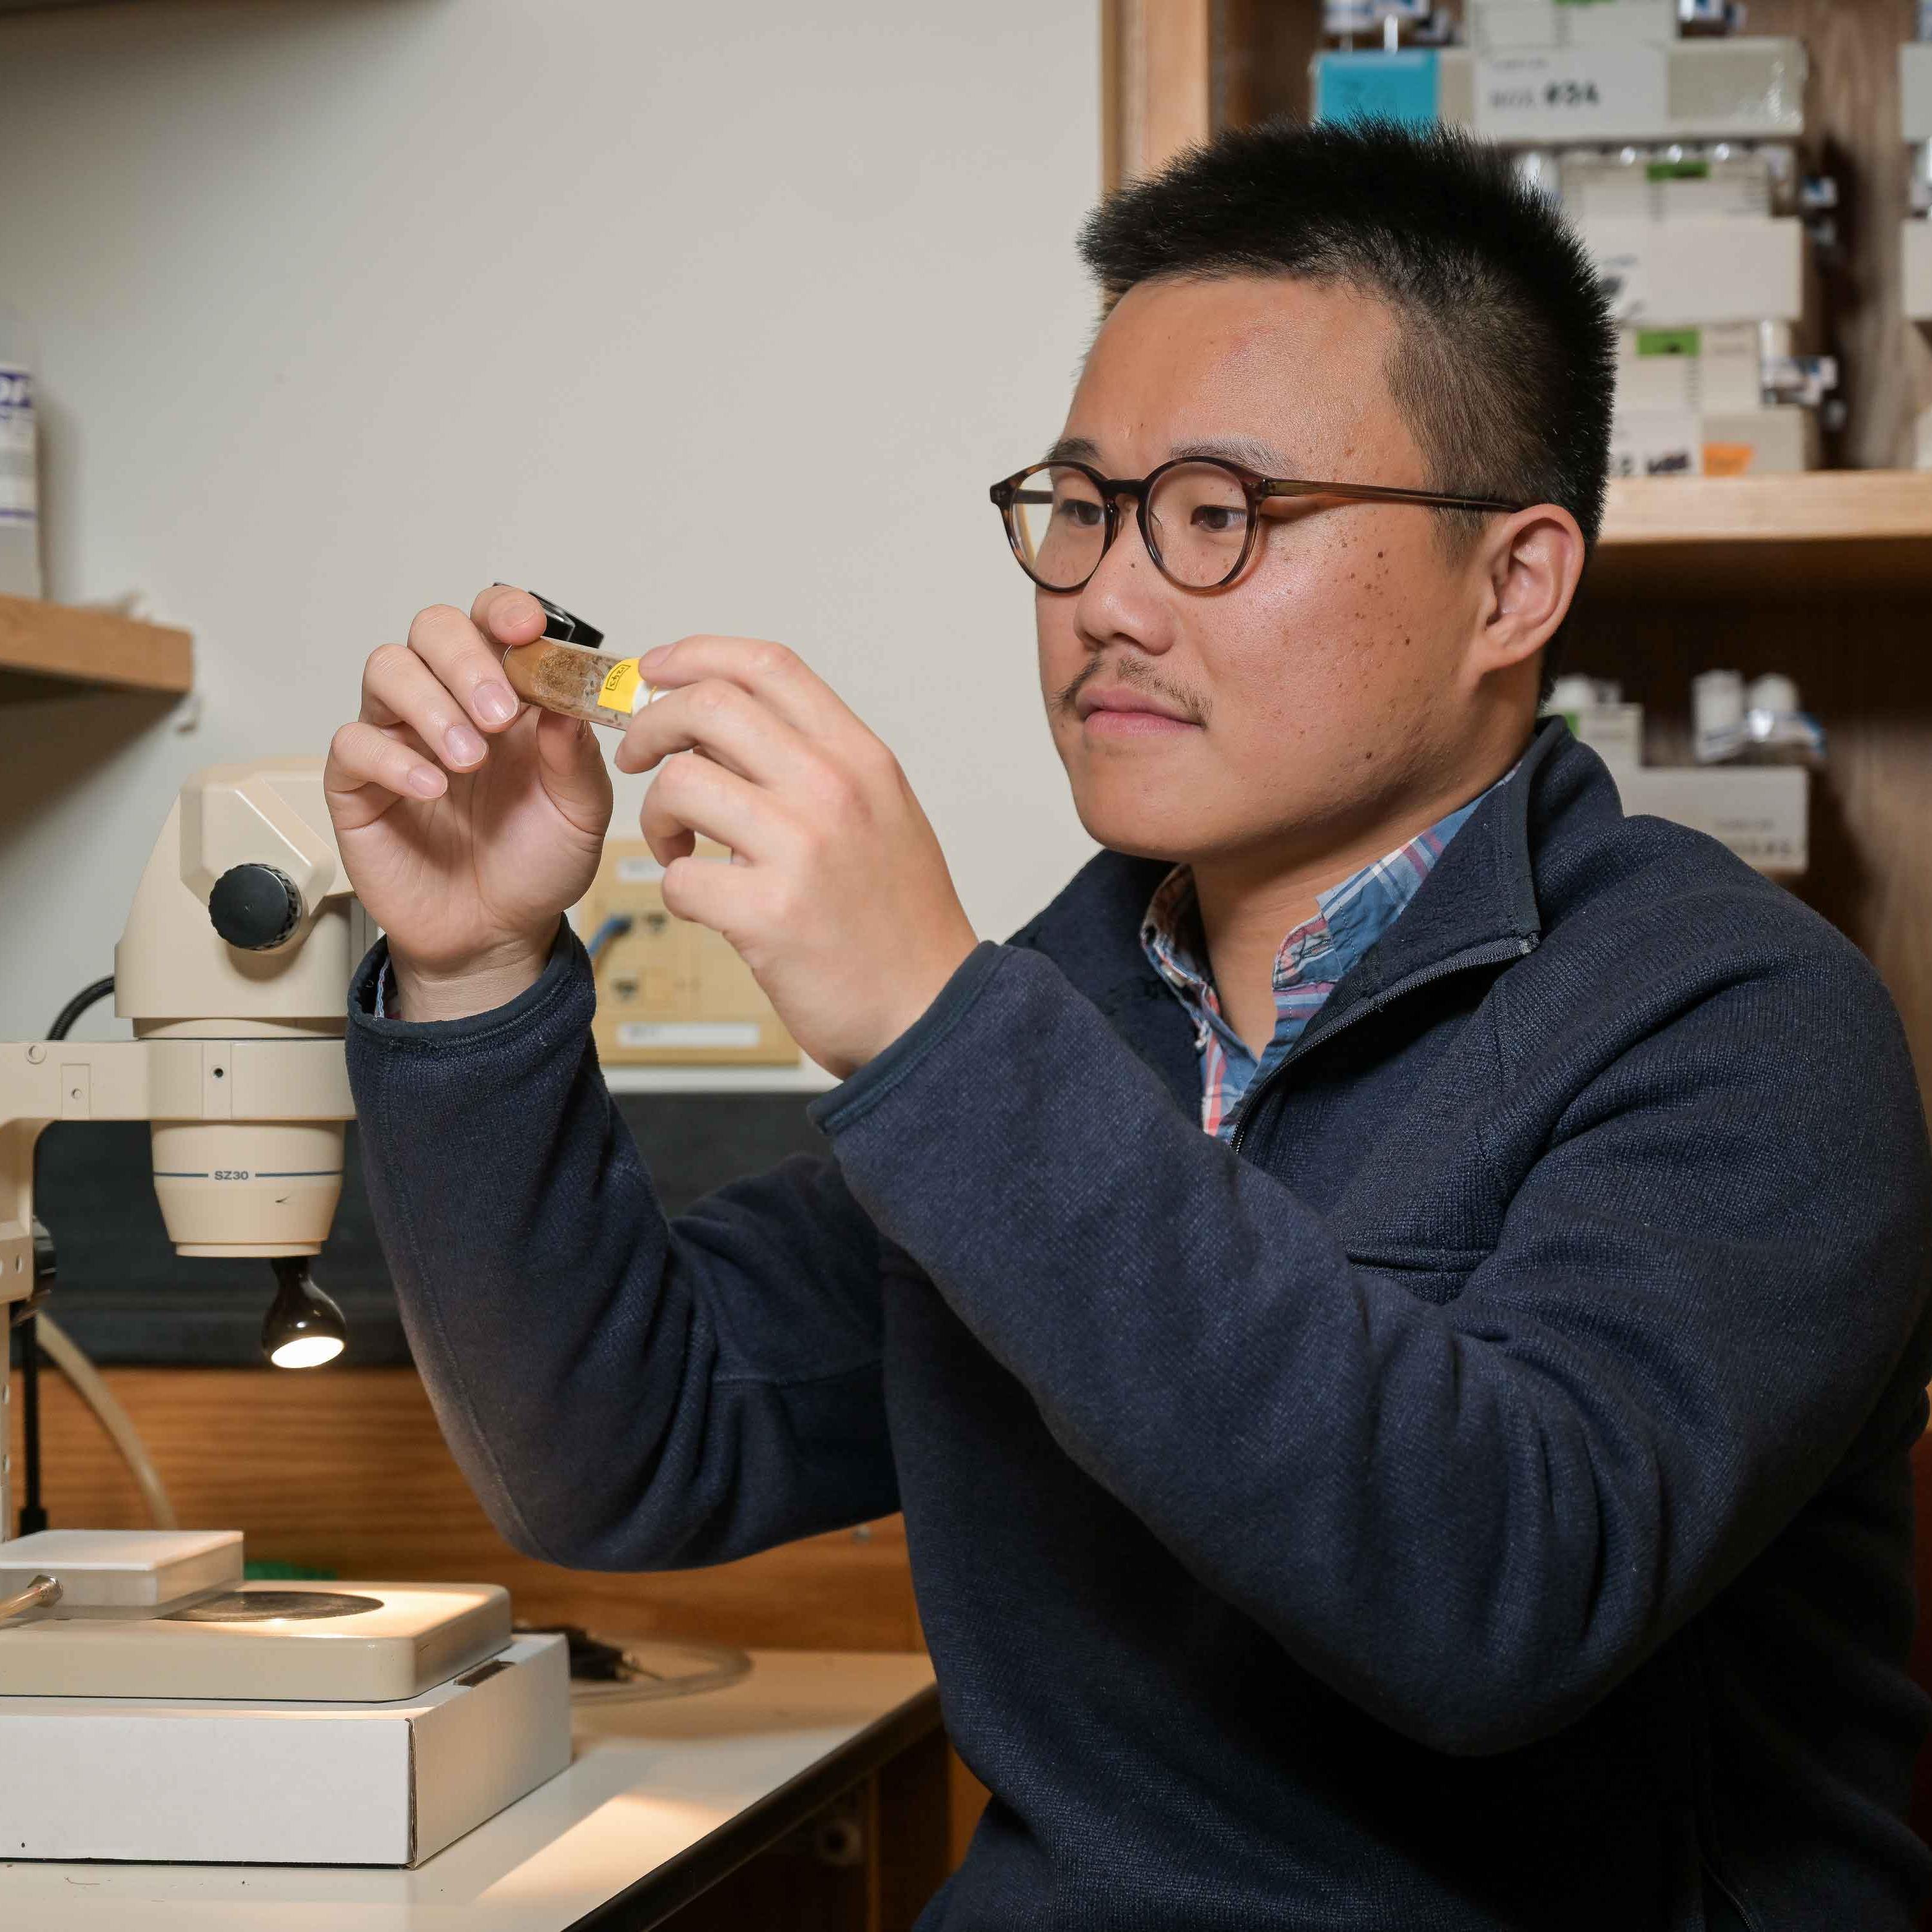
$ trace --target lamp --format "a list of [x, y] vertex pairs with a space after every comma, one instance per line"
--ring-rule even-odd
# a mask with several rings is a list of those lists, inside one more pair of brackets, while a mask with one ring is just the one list
[[294, 1369], [314, 1367], [334, 1360], [346, 1347], [346, 1321], [338, 1305], [314, 1284], [306, 1256], [273, 1258], [272, 1262], [278, 1283], [278, 1293], [265, 1318], [262, 1334], [262, 1348], [268, 1360], [277, 1367]]

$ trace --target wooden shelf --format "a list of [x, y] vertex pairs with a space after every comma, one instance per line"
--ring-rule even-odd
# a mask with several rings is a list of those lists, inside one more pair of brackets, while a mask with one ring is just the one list
[[192, 680], [192, 640], [186, 631], [148, 624], [106, 612], [0, 595], [0, 700], [70, 693], [76, 686], [176, 694], [188, 692]]
[[1588, 598], [1750, 598], [1803, 597], [1852, 592], [1867, 597], [1905, 598], [1932, 595], [1932, 472], [1851, 470], [1730, 478], [1664, 478], [1613, 482], [1604, 530], [1586, 585]]

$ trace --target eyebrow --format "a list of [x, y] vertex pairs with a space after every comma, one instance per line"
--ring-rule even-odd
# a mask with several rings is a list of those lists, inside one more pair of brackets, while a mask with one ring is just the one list
[[[1288, 475], [1289, 469], [1280, 452], [1264, 443], [1250, 439], [1236, 437], [1192, 442], [1172, 446], [1168, 460], [1216, 459], [1232, 461], [1268, 476]], [[1098, 464], [1100, 453], [1097, 444], [1087, 437], [1072, 437], [1060, 440], [1046, 453], [1044, 460]]]

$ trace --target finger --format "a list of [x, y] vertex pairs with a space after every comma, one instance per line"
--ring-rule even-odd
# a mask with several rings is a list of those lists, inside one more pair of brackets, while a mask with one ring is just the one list
[[437, 766], [401, 740], [368, 722], [359, 721], [343, 726], [334, 735], [324, 768], [325, 793], [338, 824], [352, 830], [375, 821], [401, 796], [425, 800], [440, 797], [448, 790], [448, 779]]
[[493, 647], [476, 625], [453, 606], [434, 605], [418, 613], [409, 632], [408, 645], [460, 702], [472, 721], [488, 734], [502, 730], [519, 716], [521, 704], [502, 676], [500, 651]]
[[546, 711], [538, 712], [534, 730], [542, 784], [559, 811], [582, 831], [601, 837], [608, 823], [614, 800], [610, 779], [592, 727], [586, 722]]
[[770, 794], [715, 763], [695, 758], [677, 758], [662, 767], [647, 792], [640, 816], [640, 830], [661, 865], [692, 852], [693, 835], [711, 838], [750, 860], [772, 856], [783, 844], [785, 824]]
[[406, 726], [451, 770], [469, 770], [482, 764], [486, 754], [486, 743], [454, 697], [416, 652], [399, 646], [388, 645], [373, 653], [365, 664], [363, 683], [362, 719], [382, 727]]
[[670, 691], [634, 714], [614, 757], [620, 771], [646, 771], [673, 753], [699, 749], [727, 768], [761, 785], [777, 788], [817, 769], [819, 756], [806, 736], [780, 717], [763, 698], [724, 679], [711, 678]]
[[472, 603], [470, 620], [486, 638], [505, 647], [530, 643], [543, 633], [547, 615], [533, 594], [515, 586], [496, 584], [480, 592]]
[[746, 916], [748, 884], [743, 869], [715, 860], [680, 855], [667, 862], [659, 891], [664, 908], [675, 917], [723, 933], [742, 928]]
[[764, 700], [781, 719], [808, 736], [839, 736], [867, 728], [797, 653], [783, 645], [758, 640], [697, 634], [654, 650], [640, 659], [640, 670], [649, 682], [663, 687], [686, 687], [708, 679], [720, 679], [737, 685]]

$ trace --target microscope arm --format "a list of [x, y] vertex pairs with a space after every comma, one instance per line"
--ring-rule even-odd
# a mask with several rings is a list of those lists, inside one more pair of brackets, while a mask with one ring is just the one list
[[171, 1237], [184, 1253], [254, 1255], [313, 1252], [321, 1244], [340, 1188], [342, 1123], [354, 1116], [340, 1038], [322, 1036], [310, 1039], [172, 1037], [125, 1042], [38, 1042], [0, 1046], [0, 1304], [32, 1292], [33, 1162], [40, 1132], [54, 1120], [148, 1120], [154, 1123], [155, 1184]]

